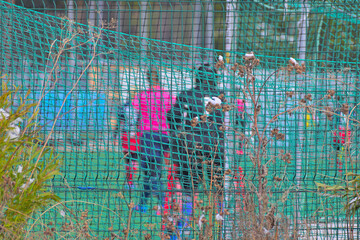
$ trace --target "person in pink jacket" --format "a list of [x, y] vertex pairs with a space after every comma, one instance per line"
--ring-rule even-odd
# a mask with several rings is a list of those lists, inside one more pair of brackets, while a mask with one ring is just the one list
[[144, 190], [140, 201], [140, 205], [136, 206], [136, 210], [143, 212], [146, 212], [147, 208], [147, 200], [151, 195], [152, 193], [156, 193], [159, 199], [161, 204], [163, 204], [164, 197], [162, 193], [161, 178], [162, 169], [164, 162], [164, 153], [169, 150], [169, 141], [167, 133], [168, 129], [168, 124], [166, 118], [166, 113], [170, 110], [174, 100], [171, 94], [160, 86], [160, 80], [157, 70], [150, 70], [147, 74], [147, 79], [150, 85], [148, 89], [138, 94], [133, 101], [134, 108], [139, 110], [140, 117], [139, 122], [139, 128], [141, 132], [140, 140], [141, 158], [141, 167], [144, 174]]

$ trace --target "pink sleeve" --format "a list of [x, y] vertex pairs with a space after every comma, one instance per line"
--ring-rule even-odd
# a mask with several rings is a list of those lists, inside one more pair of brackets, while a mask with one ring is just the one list
[[140, 108], [141, 94], [141, 93], [137, 93], [134, 98], [133, 103], [132, 101], [133, 107], [137, 110], [141, 109]]
[[245, 111], [244, 110], [245, 101], [242, 99], [237, 99], [236, 102], [238, 111], [241, 112]]
[[169, 92], [167, 93], [168, 95], [167, 99], [168, 98], [166, 105], [166, 111], [169, 111], [174, 103], [176, 102], [176, 96], [171, 95]]

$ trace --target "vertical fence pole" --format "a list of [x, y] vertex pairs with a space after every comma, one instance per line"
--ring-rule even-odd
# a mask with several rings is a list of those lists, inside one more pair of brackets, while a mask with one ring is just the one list
[[[117, 18], [118, 16], [117, 23], [117, 30], [119, 35], [122, 31], [123, 33], [123, 23], [124, 25], [123, 20], [124, 16], [123, 9], [125, 9], [124, 4], [123, 2], [117, 2], [117, 12], [118, 10]], [[120, 40], [120, 39], [121, 38], [117, 39]]]
[[309, 5], [307, 4], [307, 0], [304, 0], [302, 4], [301, 5], [301, 14], [300, 19], [298, 23], [298, 39], [297, 44], [298, 52], [299, 56], [298, 56], [300, 61], [303, 62], [306, 58], [306, 54], [307, 34], [307, 30], [309, 23], [308, 19], [309, 11]]
[[205, 48], [211, 49], [209, 52], [208, 58], [209, 58], [211, 65], [214, 61], [214, 52], [213, 50], [215, 46], [214, 41], [214, 5], [212, 0], [207, 0], [206, 7], [206, 12], [205, 31], [205, 37], [204, 42]]
[[[236, 28], [236, 19], [235, 14], [236, 10], [236, 6], [233, 0], [227, 0], [226, 3], [226, 38], [225, 36], [226, 42], [225, 48], [226, 52], [226, 58], [225, 60], [228, 64], [230, 61], [230, 56], [232, 57], [232, 61], [236, 61], [235, 56], [231, 56], [229, 52], [233, 52], [234, 46], [237, 42], [234, 39]], [[229, 131], [226, 127], [225, 137], [226, 135], [225, 152], [225, 170], [230, 169], [230, 162], [234, 160], [234, 153], [233, 149], [235, 139], [232, 131]], [[225, 76], [225, 81], [228, 81], [225, 83], [226, 91], [226, 95], [231, 106], [234, 102], [232, 93], [230, 89], [235, 89], [233, 77], [229, 76]], [[224, 188], [225, 202], [227, 208], [230, 208], [229, 200], [232, 200], [229, 198], [230, 190], [229, 176], [225, 175], [225, 184]], [[229, 112], [225, 112], [225, 126], [231, 126], [231, 121]], [[226, 240], [231, 238], [231, 232], [226, 231], [226, 225], [224, 224], [223, 228], [223, 232]], [[229, 223], [229, 217], [225, 216], [224, 223]], [[232, 82], [233, 86], [230, 86]]]
[[[141, 9], [141, 17], [140, 21], [141, 21], [140, 27], [141, 45], [141, 57], [139, 60], [139, 64], [139, 65], [143, 65], [146, 61], [144, 61], [147, 55], [148, 47], [147, 41], [148, 35], [148, 28], [147, 23], [148, 17], [147, 4], [148, 4], [147, 0], [143, 0], [140, 7]], [[142, 60], [143, 62], [144, 63], [140, 63]]]
[[[14, 15], [13, 8], [12, 6], [6, 5], [8, 9], [9, 10], [5, 12], [11, 12], [11, 13], [7, 15], [10, 15], [10, 18], [7, 19], [9, 23], [7, 27], [8, 27], [8, 31], [6, 32], [9, 34], [5, 34], [3, 35], [8, 35], [8, 39], [6, 40], [5, 41], [6, 37], [3, 38], [4, 44], [6, 46], [8, 46], [8, 55], [6, 52], [6, 48], [4, 48], [5, 56], [6, 61], [5, 59], [3, 66], [5, 70], [7, 68], [6, 64], [7, 65], [10, 67], [12, 65], [11, 62], [13, 61], [12, 52], [12, 48], [13, 34]], [[5, 1], [11, 4], [15, 4], [15, 0], [7, 0]], [[3, 20], [5, 23], [6, 21], [5, 19], [5, 21]]]
[[90, 1], [89, 4], [89, 13], [88, 18], [89, 16], [88, 23], [91, 26], [95, 26], [96, 16], [95, 11], [96, 13], [96, 2], [94, 1]]
[[[75, 76], [76, 76], [75, 72], [76, 66], [75, 68], [76, 60], [75, 62], [76, 55], [74, 55], [74, 51], [76, 51], [76, 49], [71, 49], [70, 52], [68, 64], [68, 73], [65, 75], [70, 74], [70, 77], [65, 78], [70, 80], [69, 84], [67, 81], [66, 85], [70, 84], [71, 86], [74, 75]], [[72, 36], [74, 33], [73, 28], [73, 24], [74, 26], [76, 20], [75, 11], [75, 5], [74, 0], [68, 0], [68, 17], [70, 21], [69, 24], [69, 32]], [[75, 40], [72, 40], [71, 43], [73, 45], [72, 47], [76, 46], [76, 44]], [[66, 62], [65, 65], [66, 67]]]
[[[299, 126], [299, 138], [297, 146], [296, 159], [296, 172], [295, 174], [298, 193], [296, 195], [296, 228], [300, 228], [298, 227], [301, 226], [301, 207], [300, 209], [301, 195], [300, 191], [301, 185], [302, 163], [304, 155], [303, 150], [305, 142], [304, 136], [304, 119], [305, 121], [304, 114], [300, 113], [298, 119], [299, 123], [298, 128]], [[298, 28], [299, 32], [297, 44], [300, 63], [304, 62], [306, 58], [306, 54], [307, 34], [308, 23], [309, 5], [307, 4], [307, 0], [304, 0], [301, 4], [301, 14], [300, 19], [298, 23]]]
[[201, 34], [201, 27], [200, 23], [201, 19], [201, 9], [202, 9], [200, 0], [195, 0], [195, 2], [193, 8], [193, 15], [192, 32], [191, 43], [192, 47], [191, 52], [191, 60], [190, 65], [192, 66], [196, 65], [197, 60], [199, 60], [199, 57], [198, 50], [193, 47], [198, 47], [200, 46]]

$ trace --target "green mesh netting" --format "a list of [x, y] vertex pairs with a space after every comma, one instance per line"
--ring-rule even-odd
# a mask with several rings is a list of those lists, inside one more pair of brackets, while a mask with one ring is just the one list
[[[249, 199], [257, 199], [254, 189], [259, 188], [258, 179], [259, 173], [252, 160], [255, 150], [260, 144], [254, 132], [254, 109], [249, 91], [260, 95], [258, 102], [261, 107], [258, 118], [259, 129], [263, 129], [276, 114], [300, 105], [306, 95], [311, 94], [303, 108], [279, 116], [277, 120], [269, 124], [264, 136], [270, 139], [274, 138], [273, 128], [284, 134], [283, 139], [268, 144], [262, 162], [268, 166], [266, 177], [271, 193], [265, 201], [276, 207], [276, 216], [286, 216], [287, 222], [278, 222], [291, 233], [296, 227], [300, 238], [348, 238], [347, 221], [340, 198], [327, 198], [318, 193], [315, 182], [336, 183], [343, 179], [345, 171], [357, 171], [359, 152], [358, 122], [351, 120], [351, 158], [345, 158], [342, 144], [334, 144], [334, 135], [343, 124], [338, 117], [328, 118], [323, 111], [327, 105], [340, 115], [343, 103], [355, 108], [353, 119], [358, 119], [359, 85], [357, 64], [358, 56], [357, 45], [351, 43], [359, 41], [357, 16], [348, 15], [354, 10], [344, 5], [312, 2], [308, 14], [316, 16], [309, 21], [305, 58], [306, 72], [302, 74], [285, 71], [289, 58], [300, 54], [297, 44], [298, 32], [296, 25], [301, 15], [301, 4], [271, 3], [267, 1], [242, 2], [237, 5], [236, 42], [238, 51], [227, 52], [193, 46], [156, 40], [80, 24], [64, 18], [60, 18], [9, 4], [0, 1], [1, 34], [1, 74], [15, 86], [20, 86], [24, 93], [30, 88], [32, 99], [41, 99], [39, 122], [43, 127], [39, 137], [49, 142], [63, 158], [61, 169], [62, 176], [52, 180], [51, 187], [62, 199], [65, 207], [58, 205], [42, 215], [33, 216], [37, 219], [30, 233], [43, 231], [37, 221], [52, 221], [56, 227], [56, 237], [70, 238], [76, 236], [76, 231], [63, 228], [64, 224], [74, 221], [74, 216], [86, 212], [91, 236], [110, 237], [112, 232], [123, 237], [126, 229], [130, 230], [128, 239], [144, 239], [149, 233], [153, 240], [168, 235], [191, 239], [205, 233], [199, 226], [202, 218], [212, 221], [211, 236], [215, 239], [240, 239], [252, 228], [244, 224], [247, 213], [243, 211]], [[231, 57], [230, 61], [244, 62], [242, 56], [251, 49], [260, 60], [260, 65], [252, 72], [256, 77], [253, 89], [246, 89], [245, 78], [220, 69], [216, 75], [217, 89], [209, 87], [214, 79], [213, 70], [219, 55]], [[164, 126], [159, 113], [168, 111], [166, 104], [156, 105], [153, 98], [146, 98], [145, 91], [149, 89], [148, 69], [157, 71], [150, 82], [155, 83], [158, 77], [161, 90], [157, 91], [158, 101], [165, 101], [167, 94], [177, 99], [178, 106], [173, 102], [167, 121], [173, 119], [174, 130], [155, 127], [157, 134], [146, 131], [146, 121]], [[144, 109], [140, 109], [140, 128], [127, 128], [127, 123], [138, 114], [131, 106], [130, 97], [142, 106], [155, 106], [148, 119], [144, 119]], [[133, 142], [123, 137], [122, 130], [129, 136], [148, 133], [146, 143], [135, 142], [130, 154], [124, 153], [124, 146]], [[147, 210], [129, 211], [130, 202], [147, 206]], [[335, 90], [335, 97], [324, 101], [329, 90]], [[290, 152], [291, 158], [282, 157], [272, 162], [274, 156], [283, 156]], [[205, 108], [210, 100], [215, 104], [210, 110]], [[358, 233], [358, 222], [355, 216], [354, 232]], [[233, 107], [230, 111], [223, 110], [225, 105]], [[202, 201], [195, 209], [194, 201]], [[216, 10], [225, 13], [225, 6]], [[231, 173], [223, 178], [229, 168]], [[220, 98], [220, 109], [216, 109]], [[194, 79], [202, 79], [201, 84]], [[207, 209], [200, 206], [212, 206]]]

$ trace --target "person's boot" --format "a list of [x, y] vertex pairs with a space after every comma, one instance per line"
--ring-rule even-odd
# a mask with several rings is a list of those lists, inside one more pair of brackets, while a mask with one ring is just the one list
[[184, 216], [188, 216], [188, 217], [192, 216], [193, 210], [193, 204], [191, 196], [185, 195], [184, 197], [182, 211]]
[[190, 227], [191, 223], [190, 223], [193, 213], [193, 204], [191, 196], [184, 196], [184, 198], [182, 204], [182, 211], [183, 217], [179, 219], [178, 223], [177, 224], [177, 229], [178, 229], [181, 236], [190, 236], [191, 232], [191, 228]]
[[140, 205], [136, 205], [133, 209], [134, 211], [142, 213], [146, 213], [148, 209], [148, 206], [143, 204], [138, 204]]

